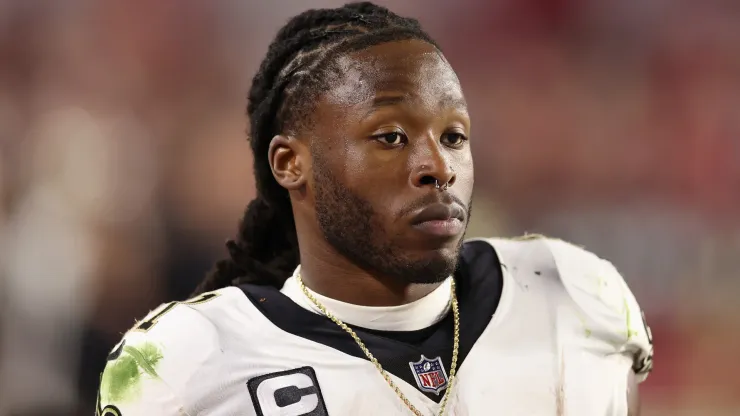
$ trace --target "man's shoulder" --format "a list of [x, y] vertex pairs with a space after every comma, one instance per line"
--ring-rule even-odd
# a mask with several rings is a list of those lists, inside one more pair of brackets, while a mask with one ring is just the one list
[[228, 288], [206, 293], [186, 301], [166, 303], [153, 310], [126, 332], [120, 342], [116, 345], [108, 356], [105, 368], [101, 376], [97, 408], [97, 413], [102, 416], [144, 414], [185, 415], [199, 393], [193, 394], [204, 390], [207, 377], [202, 377], [204, 369], [217, 368], [222, 352], [222, 335], [218, 329], [217, 317], [222, 315], [236, 303], [241, 291], [235, 288]]
[[[579, 307], [591, 311], [605, 307], [604, 311], [620, 311], [624, 309], [626, 297], [631, 294], [623, 277], [611, 263], [580, 246], [558, 239], [536, 234], [531, 234], [520, 237], [512, 238], [496, 238], [480, 239], [494, 248], [503, 266], [515, 280], [529, 274], [535, 274], [545, 281], [557, 281], [577, 303]], [[624, 318], [620, 316], [619, 323], [625, 323]]]
[[163, 304], [149, 312], [143, 319], [136, 321], [134, 326], [126, 332], [124, 339], [146, 339], [171, 344], [181, 344], [193, 338], [208, 339], [210, 335], [215, 334], [215, 328], [220, 318], [226, 311], [230, 310], [243, 302], [244, 295], [238, 288], [228, 287], [218, 290], [204, 293], [184, 301], [175, 301]]
[[473, 238], [466, 241], [466, 246], [472, 243], [481, 242], [486, 243], [494, 248], [499, 256], [508, 258], [509, 261], [514, 261], [518, 259], [525, 259], [530, 262], [535, 261], [551, 261], [554, 251], [558, 251], [557, 255], [564, 255], [581, 260], [586, 259], [594, 259], [598, 258], [595, 254], [589, 251], [584, 248], [557, 238], [550, 237], [540, 234], [525, 234], [521, 236], [509, 237]]
[[585, 330], [586, 337], [593, 341], [598, 341], [604, 353], [623, 353], [635, 357], [635, 370], [643, 380], [652, 367], [652, 337], [642, 310], [623, 277], [612, 263], [582, 247], [559, 239], [532, 234], [514, 238], [492, 238], [479, 240], [491, 245], [497, 253], [502, 265], [513, 279], [528, 278], [528, 274], [535, 274], [538, 280], [553, 282], [562, 287], [570, 304], [574, 307]]
[[584, 275], [597, 274], [611, 263], [580, 246], [560, 239], [548, 237], [540, 234], [526, 234], [522, 236], [510, 238], [482, 238], [467, 240], [467, 245], [477, 242], [487, 244], [493, 248], [504, 267], [515, 268], [522, 266], [527, 269], [533, 268], [540, 272], [569, 281], [580, 278]]
[[237, 300], [238, 296], [244, 296], [240, 290], [232, 287], [202, 294], [186, 301], [166, 303], [153, 310], [124, 334], [123, 338], [113, 349], [109, 355], [107, 365], [101, 381], [101, 394], [110, 393], [116, 396], [123, 392], [118, 391], [122, 380], [135, 374], [137, 379], [149, 379], [162, 381], [174, 391], [181, 390], [184, 384], [190, 381], [205, 363], [217, 360], [222, 351], [222, 335], [218, 327], [218, 316], [224, 316]]

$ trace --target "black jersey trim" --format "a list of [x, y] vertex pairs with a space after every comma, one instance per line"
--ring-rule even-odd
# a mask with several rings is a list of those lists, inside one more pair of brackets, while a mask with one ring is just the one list
[[[471, 349], [488, 325], [497, 309], [501, 298], [504, 282], [499, 258], [491, 245], [483, 241], [469, 241], [463, 245], [458, 269], [455, 273], [456, 285], [460, 315], [460, 338], [458, 358], [458, 369], [462, 366]], [[418, 361], [422, 355], [429, 357], [441, 357], [448, 375], [453, 347], [453, 316], [449, 314], [439, 322], [428, 328], [417, 331], [379, 331], [353, 327], [357, 334], [385, 369], [413, 386], [417, 385], [408, 363]], [[358, 358], [368, 359], [352, 338], [328, 318], [304, 309], [274, 287], [245, 284], [238, 286], [262, 314], [276, 326], [286, 332], [324, 345]], [[423, 392], [429, 399], [439, 403], [443, 395]], [[408, 343], [408, 338], [417, 338], [423, 333], [420, 342]]]

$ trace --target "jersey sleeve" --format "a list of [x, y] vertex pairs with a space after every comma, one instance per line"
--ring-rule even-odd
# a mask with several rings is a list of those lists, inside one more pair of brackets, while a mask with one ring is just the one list
[[633, 369], [639, 382], [644, 381], [652, 369], [653, 351], [652, 335], [642, 310], [623, 277], [611, 263], [582, 248], [560, 240], [546, 239], [547, 243], [553, 256], [559, 276], [566, 290], [581, 312], [588, 337], [601, 342], [600, 345], [606, 354], [623, 354], [631, 357], [633, 361]]
[[195, 300], [166, 304], [153, 311], [124, 335], [123, 339], [111, 352], [101, 377], [97, 408], [98, 416], [189, 416], [197, 413], [192, 409], [209, 394], [203, 375], [203, 369], [211, 367], [214, 360], [220, 353], [219, 337], [213, 323], [192, 307], [203, 300]]
[[98, 395], [97, 416], [133, 416], [156, 415], [167, 416], [188, 415], [181, 400], [176, 396], [172, 389], [162, 377], [157, 373], [156, 368], [162, 357], [161, 350], [154, 344], [146, 342], [132, 342], [128, 339], [124, 339], [112, 353], [101, 377], [101, 382]]

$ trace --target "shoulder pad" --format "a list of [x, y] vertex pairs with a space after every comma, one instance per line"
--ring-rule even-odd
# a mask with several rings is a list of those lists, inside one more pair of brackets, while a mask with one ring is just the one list
[[[197, 306], [213, 301], [222, 296], [221, 291], [216, 291], [203, 294], [192, 299], [182, 302], [172, 302], [161, 306], [151, 312], [128, 331], [124, 338], [128, 345], [134, 346], [142, 343], [159, 346], [162, 358], [157, 371], [161, 377], [169, 380], [173, 383], [185, 383], [211, 355], [220, 351], [220, 341], [217, 330], [209, 318], [198, 310]], [[173, 388], [179, 387], [173, 384]]]
[[652, 336], [641, 309], [622, 276], [611, 263], [582, 248], [570, 243], [536, 234], [531, 234], [512, 239], [495, 238], [482, 240], [494, 246], [503, 262], [511, 262], [515, 264], [536, 262], [536, 268], [548, 266], [553, 267], [566, 291], [579, 310], [588, 338], [597, 339], [606, 346], [604, 352], [608, 354], [626, 354], [634, 357], [633, 369], [638, 377], [638, 381], [643, 381], [651, 370], [653, 353]]
[[613, 264], [580, 247], [564, 241], [555, 239], [545, 239], [554, 259], [561, 280], [567, 292], [584, 314], [588, 332], [593, 336], [601, 338], [614, 348], [613, 353], [627, 354], [634, 357], [633, 369], [638, 377], [638, 381], [643, 381], [651, 370], [653, 353], [652, 336], [643, 312], [624, 279]]
[[191, 400], [186, 392], [191, 391], [192, 384], [197, 381], [197, 372], [221, 353], [220, 340], [214, 324], [203, 314], [197, 310], [197, 306], [214, 300], [222, 295], [222, 291], [206, 293], [185, 302], [173, 302], [162, 305], [151, 312], [124, 335], [123, 339], [111, 352], [101, 380], [98, 411], [103, 415], [116, 415], [113, 411], [105, 412], [106, 406], [117, 409], [121, 413], [125, 408], [161, 412], [165, 414], [183, 414], [184, 399]]

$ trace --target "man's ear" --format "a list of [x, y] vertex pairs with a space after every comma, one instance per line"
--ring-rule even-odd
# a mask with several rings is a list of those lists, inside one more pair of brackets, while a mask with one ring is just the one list
[[292, 136], [276, 135], [271, 140], [268, 151], [268, 158], [273, 175], [278, 183], [284, 188], [290, 191], [298, 189], [305, 185], [309, 174], [309, 169], [310, 163], [308, 159], [309, 152], [304, 143]]

